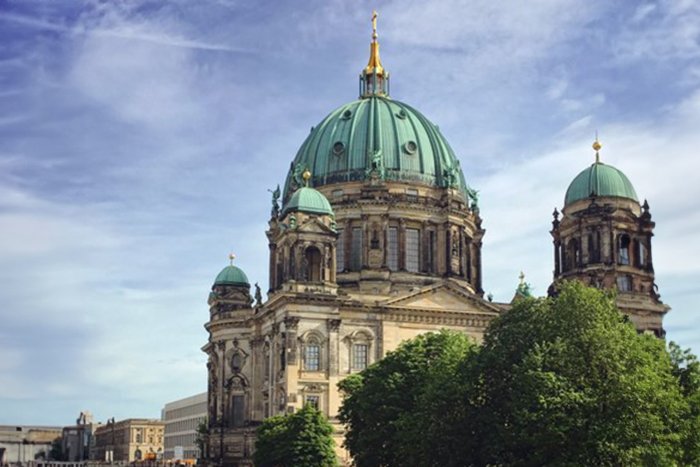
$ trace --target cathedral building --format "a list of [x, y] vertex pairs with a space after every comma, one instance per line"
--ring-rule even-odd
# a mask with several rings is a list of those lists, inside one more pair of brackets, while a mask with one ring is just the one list
[[[342, 400], [336, 385], [341, 379], [374, 363], [405, 340], [423, 333], [443, 329], [459, 330], [479, 341], [490, 321], [510, 306], [483, 298], [481, 252], [484, 231], [476, 191], [467, 184], [457, 156], [437, 127], [413, 107], [389, 97], [390, 75], [380, 61], [375, 15], [369, 62], [360, 74], [359, 99], [336, 108], [313, 129], [292, 160], [283, 189], [274, 191], [267, 235], [269, 243], [269, 287], [266, 302], [257, 284], [252, 297], [248, 277], [232, 260], [216, 277], [209, 296], [210, 317], [205, 326], [210, 338], [202, 350], [208, 354], [208, 412], [209, 436], [205, 456], [212, 465], [251, 465], [256, 425], [269, 416], [296, 411], [306, 403], [316, 406], [336, 424], [336, 445], [342, 444], [342, 428], [335, 420]], [[561, 216], [555, 209], [552, 232], [555, 252], [553, 294], [560, 279], [577, 279], [599, 287], [619, 289], [618, 305], [640, 329], [662, 335], [661, 319], [668, 308], [660, 302], [655, 286], [651, 255], [652, 222], [647, 203], [640, 207], [634, 188], [621, 171], [597, 161], [573, 180], [567, 192]]]

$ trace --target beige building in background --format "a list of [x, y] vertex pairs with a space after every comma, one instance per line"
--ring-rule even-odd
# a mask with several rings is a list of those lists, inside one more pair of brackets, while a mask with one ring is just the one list
[[16, 465], [25, 464], [29, 461], [33, 461], [38, 456], [46, 457], [50, 451], [52, 444], [56, 439], [60, 439], [62, 431], [62, 427], [30, 426], [0, 425], [0, 465]]
[[162, 410], [162, 420], [165, 424], [164, 441], [165, 460], [176, 460], [194, 463], [199, 455], [199, 449], [196, 443], [198, 426], [206, 422], [207, 414], [207, 393], [203, 393], [167, 403]]
[[95, 443], [91, 459], [101, 461], [123, 461], [132, 462], [138, 460], [155, 460], [162, 457], [164, 449], [164, 423], [158, 420], [148, 419], [129, 419], [118, 421], [111, 419], [105, 424], [98, 426], [94, 432]]

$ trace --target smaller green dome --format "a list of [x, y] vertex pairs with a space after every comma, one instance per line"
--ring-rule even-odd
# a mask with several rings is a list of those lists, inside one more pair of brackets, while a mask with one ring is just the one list
[[565, 206], [580, 200], [588, 198], [593, 195], [597, 197], [617, 197], [630, 199], [638, 202], [637, 194], [633, 186], [624, 173], [612, 166], [600, 162], [596, 162], [576, 176], [567, 189], [565, 197]]
[[315, 214], [326, 215], [333, 215], [333, 211], [327, 198], [321, 192], [309, 187], [302, 187], [293, 193], [293, 194], [289, 200], [285, 205], [282, 212], [283, 215], [291, 211], [296, 211]]
[[239, 268], [233, 265], [229, 265], [223, 269], [217, 276], [214, 283], [215, 286], [219, 285], [248, 286], [249, 288], [249, 282], [247, 277], [245, 273]]

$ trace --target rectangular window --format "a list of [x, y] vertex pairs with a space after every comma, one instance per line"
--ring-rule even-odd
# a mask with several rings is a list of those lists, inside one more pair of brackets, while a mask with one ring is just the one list
[[245, 407], [245, 400], [244, 395], [234, 395], [232, 399], [232, 427], [236, 428], [244, 426], [245, 415], [244, 411]]
[[319, 410], [319, 403], [320, 397], [317, 395], [308, 395], [306, 396], [305, 397], [305, 405], [310, 405], [315, 408]]
[[342, 272], [345, 268], [345, 237], [343, 229], [338, 229], [338, 237], [336, 245], [336, 272]]
[[360, 344], [353, 344], [352, 367], [353, 370], [363, 370], [367, 367], [368, 361], [368, 344]]
[[419, 229], [406, 229], [406, 270], [410, 272], [419, 272], [420, 234]]
[[630, 276], [621, 276], [617, 278], [617, 286], [619, 291], [622, 292], [631, 292], [632, 290], [632, 281]]
[[320, 346], [316, 344], [307, 344], [305, 347], [304, 364], [305, 370], [312, 371], [319, 371], [320, 367]]
[[353, 271], [360, 271], [362, 264], [362, 251], [363, 237], [361, 228], [353, 228], [352, 230], [350, 268]]
[[389, 227], [387, 235], [387, 264], [388, 268], [392, 271], [398, 270], [398, 229], [395, 227]]

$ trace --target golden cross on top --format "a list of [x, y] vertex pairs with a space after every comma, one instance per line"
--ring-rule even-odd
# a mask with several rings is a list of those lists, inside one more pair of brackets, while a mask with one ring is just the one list
[[372, 17], [373, 36], [372, 36], [375, 41], [378, 37], [377, 32], [377, 20], [378, 14], [376, 10], [373, 10]]

